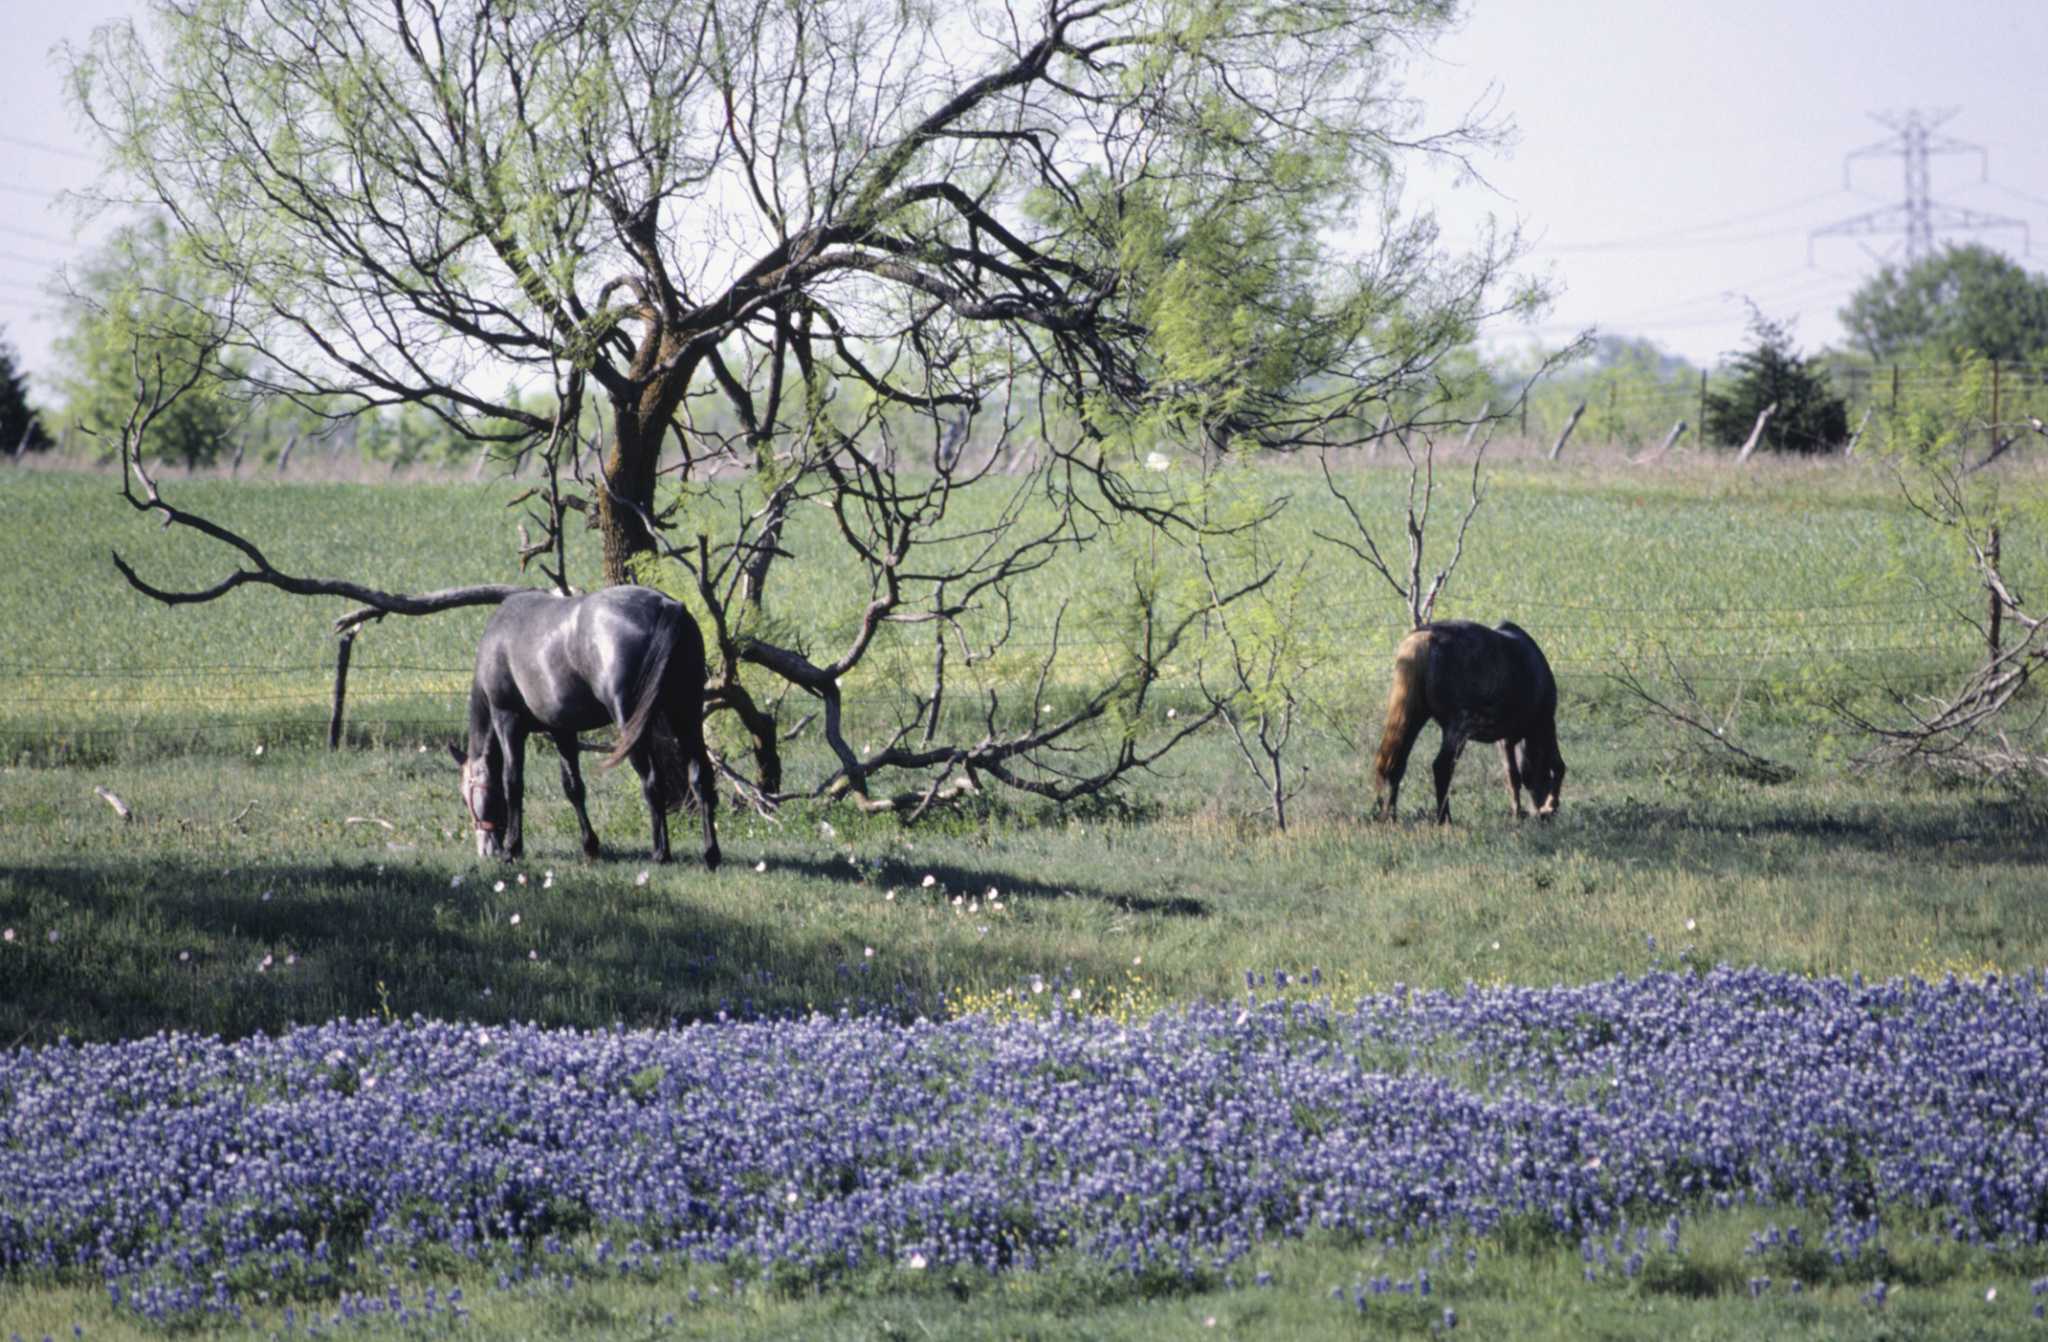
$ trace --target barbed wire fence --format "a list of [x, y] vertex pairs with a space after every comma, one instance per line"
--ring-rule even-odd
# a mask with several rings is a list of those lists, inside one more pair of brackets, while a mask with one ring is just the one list
[[[1731, 375], [1704, 369], [1648, 384], [1638, 376], [1594, 370], [1557, 383], [1523, 403], [1515, 422], [1519, 437], [1539, 445], [1555, 442], [1569, 425], [1577, 424], [1574, 440], [1639, 449], [1663, 441], [1681, 420], [1687, 428], [1680, 442], [1699, 443], [1709, 400]], [[1916, 397], [1944, 396], [1970, 386], [1976, 403], [1972, 410], [1988, 424], [2008, 428], [2025, 425], [2031, 415], [2048, 418], [2048, 363], [1987, 360], [1980, 369], [1944, 362], [1881, 364], [1824, 364], [1833, 390], [1844, 399], [1852, 427], [1862, 420], [1866, 411], [1893, 412]], [[1713, 443], [1713, 447], [1734, 447], [1733, 443]]]
[[[353, 656], [124, 667], [0, 660], [0, 760], [37, 763], [87, 762], [126, 755], [216, 751], [232, 745], [367, 746], [435, 743], [463, 732], [472, 666], [465, 661], [379, 659], [358, 649]], [[1737, 688], [1817, 706], [1874, 693], [1906, 695], [1936, 690], [1981, 660], [1984, 649], [1958, 601], [1932, 595], [1799, 603], [1617, 603], [1516, 598], [1512, 614], [1544, 643], [1568, 701], [1609, 700], [1617, 673], [1655, 680], [1675, 665], [1692, 684], [1733, 692]], [[1405, 629], [1399, 618], [1336, 610], [1317, 622], [1309, 637], [1325, 652], [1304, 688], [1331, 716], [1371, 717], [1384, 690], [1388, 657]], [[1012, 638], [1003, 650], [1019, 664], [1014, 677], [997, 666], [983, 682], [1018, 713], [1040, 711], [1027, 700], [1036, 658], [1052, 646], [1049, 634]], [[910, 703], [910, 691], [884, 667], [869, 684], [846, 686], [846, 707], [881, 724]], [[1158, 691], [1161, 710], [1191, 706], [1200, 694], [1190, 667], [1170, 667]], [[1121, 646], [1113, 637], [1061, 636], [1061, 653], [1113, 657]], [[1445, 616], [1492, 614], [1449, 609]], [[792, 722], [806, 710], [792, 700]]]

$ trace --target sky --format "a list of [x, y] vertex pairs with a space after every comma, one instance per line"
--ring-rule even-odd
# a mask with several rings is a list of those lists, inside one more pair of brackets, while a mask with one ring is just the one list
[[[1885, 148], [1897, 135], [1872, 114], [1944, 115], [1936, 139], [1982, 149], [1931, 155], [1929, 195], [1938, 205], [2028, 226], [1936, 231], [1935, 241], [1992, 245], [2037, 272], [2048, 271], [2048, 135], [2041, 134], [2040, 71], [2048, 54], [2048, 0], [1475, 0], [1463, 25], [1415, 60], [1406, 77], [1429, 125], [1445, 125], [1485, 101], [1516, 125], [1513, 150], [1477, 161], [1480, 180], [1459, 182], [1423, 168], [1409, 178], [1407, 204], [1437, 212], [1451, 240], [1468, 237], [1489, 215], [1524, 229], [1528, 272], [1546, 277], [1557, 297], [1538, 324], [1489, 330], [1488, 342], [1503, 349], [1560, 344], [1581, 330], [1643, 338], [1701, 365], [1745, 345], [1749, 298], [1809, 351], [1846, 341], [1836, 311], [1883, 262], [1905, 260], [1903, 231], [1813, 239], [1812, 230], [1903, 204], [1906, 162]], [[65, 99], [58, 43], [82, 44], [97, 25], [141, 12], [140, 0], [0, 0], [0, 336], [14, 347], [38, 401], [53, 401], [57, 305], [46, 292], [64, 264], [81, 260], [107, 221], [81, 221], [61, 196], [95, 181], [94, 146]]]

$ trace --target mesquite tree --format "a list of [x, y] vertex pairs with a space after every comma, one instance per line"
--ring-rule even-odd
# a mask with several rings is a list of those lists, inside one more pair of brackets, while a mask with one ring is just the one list
[[[602, 427], [585, 480], [608, 583], [650, 576], [650, 559], [680, 563], [712, 628], [714, 700], [748, 724], [763, 796], [782, 796], [773, 717], [742, 673], [751, 667], [822, 700], [836, 771], [804, 791], [861, 790], [876, 767], [924, 770], [923, 798], [959, 769], [1029, 784], [1010, 765], [1060, 748], [1058, 724], [999, 730], [990, 693], [978, 750], [943, 739], [944, 655], [875, 752], [852, 747], [831, 701], [887, 624], [956, 629], [955, 659], [988, 658], [959, 619], [993, 610], [1050, 554], [1124, 525], [1180, 530], [1200, 525], [1130, 465], [1150, 453], [1318, 445], [1356, 433], [1382, 403], [1429, 408], [1432, 370], [1488, 313], [1532, 299], [1502, 282], [1512, 238], [1448, 259], [1430, 218], [1395, 212], [1402, 165], [1418, 156], [1463, 156], [1495, 132], [1470, 121], [1427, 135], [1394, 81], [1404, 57], [1456, 19], [1454, 4], [1349, 0], [1050, 0], [931, 7], [876, 0], [393, 0], [345, 6], [312, 0], [157, 0], [153, 36], [110, 27], [73, 59], [75, 89], [126, 183], [163, 210], [227, 295], [218, 342], [249, 382], [322, 414], [416, 402], [483, 442], [554, 443], [552, 479], [576, 488], [589, 405]], [[835, 515], [837, 545], [805, 561], [863, 572], [869, 596], [846, 644], [815, 656], [759, 616], [794, 508], [813, 500]], [[1151, 612], [1115, 691], [1081, 696], [1079, 721], [1128, 714], [1187, 612]], [[974, 417], [1020, 475], [963, 463], [957, 439]], [[971, 522], [950, 501], [967, 489], [1017, 497]], [[553, 402], [502, 396], [510, 372], [554, 389]], [[1095, 785], [1050, 766], [1049, 796]], [[714, 470], [744, 479], [737, 491], [704, 488]], [[1137, 767], [1146, 752], [1118, 747], [1114, 769]]]
[[[2006, 452], [2012, 442], [1981, 416], [1988, 374], [1984, 360], [1970, 360], [1954, 385], [1916, 396], [1884, 415], [1878, 452], [1908, 507], [1949, 539], [1979, 595], [1957, 613], [1982, 656], [1950, 686], [1919, 694], [1891, 692], [1891, 712], [1881, 718], [1838, 701], [1835, 711], [1864, 734], [1869, 746], [1860, 759], [1865, 764], [1911, 764], [1966, 777], [2035, 785], [2048, 776], [2048, 720], [2033, 682], [2048, 666], [2048, 621], [2021, 590], [2021, 579], [2037, 573], [2038, 544], [2030, 544], [2048, 513], [2048, 500], [2033, 480], [1985, 469]], [[1954, 573], [1938, 571], [1922, 579], [1944, 603], [1954, 600]], [[2030, 437], [2048, 440], [2048, 423], [2029, 416]]]

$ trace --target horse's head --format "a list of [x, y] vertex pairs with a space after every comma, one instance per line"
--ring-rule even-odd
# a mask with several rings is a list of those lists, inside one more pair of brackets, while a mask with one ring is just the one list
[[506, 801], [502, 787], [490, 769], [487, 750], [471, 757], [451, 741], [449, 751], [461, 768], [459, 788], [461, 796], [474, 824], [479, 857], [495, 857], [501, 852], [506, 821]]
[[1555, 814], [1559, 807], [1566, 766], [1553, 738], [1539, 736], [1520, 742], [1517, 746], [1517, 768], [1524, 786], [1529, 792], [1539, 817], [1547, 818]]

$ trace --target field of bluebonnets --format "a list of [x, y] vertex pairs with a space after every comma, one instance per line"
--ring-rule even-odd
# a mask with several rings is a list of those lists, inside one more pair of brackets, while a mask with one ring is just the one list
[[[605, 859], [583, 862], [548, 769], [535, 769], [527, 861], [479, 866], [438, 743], [459, 722], [473, 618], [379, 625], [359, 643], [347, 751], [324, 751], [332, 610], [261, 597], [164, 612], [123, 591], [103, 557], [114, 544], [172, 578], [215, 578], [222, 558], [133, 523], [106, 477], [16, 472], [0, 482], [0, 678], [0, 1335], [583, 1336], [1553, 1335], [2048, 1336], [2048, 901], [2048, 808], [2032, 796], [1859, 771], [1828, 700], [1923, 687], [1971, 656], [1967, 580], [1869, 474], [1795, 466], [1553, 467], [1506, 461], [1450, 613], [1519, 620], [1544, 640], [1564, 684], [1565, 813], [1552, 825], [1515, 825], [1477, 751], [1460, 769], [1456, 827], [1368, 825], [1365, 762], [1396, 616], [1359, 581], [1315, 606], [1329, 642], [1290, 829], [1275, 833], [1222, 740], [1200, 741], [1113, 805], [1063, 811], [995, 798], [912, 829], [828, 807], [725, 813], [726, 869], [648, 867], [636, 790], [619, 778], [592, 783]], [[505, 560], [461, 521], [513, 491], [500, 485], [258, 487], [190, 481], [290, 564], [415, 588], [500, 576]], [[1607, 672], [1677, 667], [1789, 781], [1762, 785], [1669, 722], [1633, 713]]]

